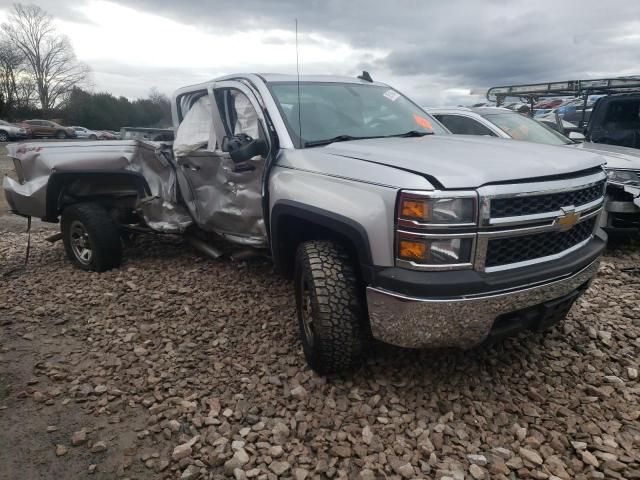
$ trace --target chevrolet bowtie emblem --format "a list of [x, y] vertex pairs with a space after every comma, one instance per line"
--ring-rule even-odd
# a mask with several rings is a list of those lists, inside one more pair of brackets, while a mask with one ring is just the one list
[[573, 207], [566, 207], [561, 209], [564, 214], [556, 219], [556, 225], [558, 225], [563, 232], [569, 230], [578, 223], [581, 217], [580, 213], [575, 212]]

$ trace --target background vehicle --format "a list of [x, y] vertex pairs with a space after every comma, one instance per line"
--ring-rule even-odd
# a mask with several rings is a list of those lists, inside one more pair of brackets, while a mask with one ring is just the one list
[[26, 127], [30, 128], [34, 137], [45, 137], [62, 139], [67, 138], [75, 138], [76, 136], [75, 130], [71, 127], [66, 127], [54, 122], [47, 120], [26, 120], [21, 123]]
[[[455, 107], [451, 108], [426, 109], [454, 134], [485, 135], [568, 147], [601, 154], [607, 161], [606, 167], [609, 178], [607, 193], [606, 215], [602, 217], [603, 226], [609, 233], [640, 233], [640, 151], [630, 148], [586, 142], [577, 142], [525, 116], [503, 108], [487, 107], [472, 109]], [[572, 137], [577, 137], [576, 133], [571, 133]]]
[[225, 239], [241, 248], [270, 254], [279, 271], [294, 280], [297, 321], [304, 353], [310, 366], [322, 374], [352, 367], [364, 354], [368, 336], [408, 348], [470, 347], [525, 329], [545, 329], [563, 319], [595, 273], [606, 240], [597, 226], [604, 202], [605, 175], [599, 155], [531, 143], [448, 135], [435, 119], [398, 91], [363, 74], [358, 78], [240, 73], [178, 90], [171, 101], [176, 137], [174, 143], [119, 141], [26, 143], [11, 149], [19, 181], [6, 177], [3, 183], [9, 205], [15, 213], [61, 223], [61, 235], [68, 257], [81, 269], [102, 271], [119, 266], [122, 254], [121, 232], [159, 232], [181, 234], [193, 246], [213, 258], [221, 255], [212, 239]]
[[[590, 80], [573, 80], [560, 82], [492, 87], [487, 92], [487, 99], [496, 101], [498, 106], [503, 105], [509, 97], [517, 97], [528, 102], [532, 105], [542, 99], [549, 105], [554, 97], [576, 97], [553, 109], [537, 111], [537, 115], [556, 115], [561, 119], [577, 125], [576, 131], [582, 133], [590, 142], [640, 148], [640, 75], [614, 78]], [[555, 122], [560, 126], [560, 121]]]
[[123, 127], [120, 132], [120, 139], [124, 140], [131, 139], [129, 140], [168, 141], [166, 142], [173, 141], [174, 137], [174, 131], [170, 129], [148, 128], [140, 127]]
[[102, 130], [98, 132], [98, 138], [102, 140], [114, 140], [116, 139], [116, 135], [110, 131]]
[[119, 131], [107, 130], [105, 132], [109, 133], [115, 138], [113, 139], [120, 140], [121, 138], [121, 136]]
[[594, 105], [592, 114], [585, 128], [585, 135], [591, 142], [622, 146], [640, 149], [640, 93], [615, 94], [600, 98]]
[[81, 138], [93, 140], [97, 140], [99, 137], [99, 133], [95, 131], [87, 129], [83, 127], [75, 126], [71, 127], [75, 132], [77, 138]]
[[6, 142], [10, 140], [28, 138], [30, 135], [30, 130], [23, 127], [0, 120], [0, 142]]

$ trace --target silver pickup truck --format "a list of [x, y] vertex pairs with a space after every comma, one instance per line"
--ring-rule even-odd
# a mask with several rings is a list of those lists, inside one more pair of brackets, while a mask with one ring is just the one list
[[219, 254], [211, 241], [219, 238], [268, 253], [281, 272], [293, 278], [300, 336], [308, 364], [318, 372], [327, 373], [349, 368], [362, 358], [369, 337], [409, 348], [470, 347], [525, 329], [545, 329], [563, 319], [598, 269], [598, 261], [606, 241], [597, 224], [603, 207], [606, 176], [599, 155], [555, 147], [479, 137], [444, 135], [441, 125], [420, 107], [388, 85], [361, 78], [302, 76], [242, 74], [180, 89], [173, 98], [174, 144], [132, 141], [28, 143], [10, 147], [18, 179], [4, 178], [4, 189], [13, 212], [61, 224], [61, 235], [69, 259], [82, 269], [101, 271], [119, 266], [122, 255], [121, 235], [148, 231], [183, 235], [197, 248], [214, 257]]

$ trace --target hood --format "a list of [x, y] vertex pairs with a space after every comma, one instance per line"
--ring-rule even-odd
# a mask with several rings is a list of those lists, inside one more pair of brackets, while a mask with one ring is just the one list
[[577, 149], [564, 149], [553, 146], [495, 138], [463, 135], [428, 135], [423, 137], [413, 138], [383, 138], [334, 143], [322, 148], [323, 153], [357, 159], [398, 168], [418, 173], [437, 180], [446, 189], [474, 188], [491, 183], [502, 183], [544, 177], [571, 174], [603, 165], [606, 160], [595, 153], [582, 152]]
[[606, 167], [611, 168], [629, 169], [640, 170], [640, 150], [632, 148], [613, 145], [603, 144], [588, 142], [582, 142], [584, 143], [569, 145], [574, 148], [598, 154], [602, 156], [606, 159], [607, 163]]

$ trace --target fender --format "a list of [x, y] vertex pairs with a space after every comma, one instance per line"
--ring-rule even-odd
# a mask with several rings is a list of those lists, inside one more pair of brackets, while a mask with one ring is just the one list
[[278, 266], [283, 265], [285, 260], [279, 247], [288, 237], [287, 232], [281, 228], [281, 220], [286, 217], [292, 217], [321, 227], [345, 238], [352, 244], [358, 257], [358, 261], [361, 266], [369, 266], [373, 264], [368, 235], [363, 226], [353, 220], [336, 213], [290, 200], [280, 200], [275, 203], [271, 212], [271, 246], [274, 263]]
[[120, 171], [116, 172], [112, 171], [67, 171], [63, 172], [53, 172], [50, 176], [47, 184], [46, 203], [46, 216], [42, 219], [45, 221], [56, 222], [60, 212], [62, 195], [67, 185], [72, 182], [79, 179], [96, 179], [100, 181], [116, 182], [126, 183], [134, 186], [140, 198], [150, 195], [151, 191], [145, 178], [141, 173], [130, 171]]

